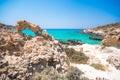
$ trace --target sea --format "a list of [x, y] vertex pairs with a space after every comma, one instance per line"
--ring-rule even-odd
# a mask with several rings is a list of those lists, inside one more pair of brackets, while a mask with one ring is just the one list
[[[83, 29], [46, 29], [49, 34], [53, 36], [56, 40], [65, 41], [65, 42], [69, 40], [77, 40], [87, 44], [92, 44], [93, 45], [97, 44], [101, 44], [101, 41], [97, 40], [91, 40], [90, 37], [92, 37], [97, 36], [92, 34], [87, 34], [83, 33]], [[34, 32], [33, 33], [30, 29], [26, 29], [22, 31], [24, 34], [31, 36], [34, 36], [32, 37], [36, 36]]]

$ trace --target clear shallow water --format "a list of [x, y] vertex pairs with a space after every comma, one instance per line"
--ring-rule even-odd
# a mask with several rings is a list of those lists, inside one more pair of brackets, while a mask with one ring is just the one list
[[[47, 29], [48, 33], [52, 35], [55, 39], [64, 41], [71, 40], [80, 40], [82, 42], [90, 44], [101, 44], [101, 41], [91, 40], [88, 38], [92, 35], [90, 34], [86, 34], [82, 33], [82, 29]], [[27, 29], [22, 31], [24, 32], [22, 33], [24, 33], [28, 35], [35, 36], [34, 32], [30, 31], [32, 30]]]

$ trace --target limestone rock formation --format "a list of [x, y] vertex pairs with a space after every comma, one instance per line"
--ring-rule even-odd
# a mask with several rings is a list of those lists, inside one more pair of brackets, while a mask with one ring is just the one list
[[41, 34], [45, 39], [49, 40], [53, 40], [53, 37], [47, 33], [47, 31], [42, 29], [39, 25], [33, 24], [25, 20], [21, 20], [17, 22], [16, 27], [17, 33], [20, 33], [18, 34], [23, 35], [22, 30], [26, 29], [27, 28], [31, 29], [36, 35], [39, 35], [39, 32], [43, 33]]
[[53, 40], [53, 37], [52, 36], [48, 34], [46, 30], [42, 30], [42, 34], [41, 35], [45, 38], [51, 40]]
[[67, 40], [66, 42], [64, 41], [59, 40], [59, 42], [63, 45], [67, 45], [65, 46], [70, 45], [80, 45], [85, 44], [77, 40]]
[[1, 29], [0, 30], [0, 80], [28, 80], [32, 79], [33, 76], [38, 72], [40, 73], [42, 71], [47, 67], [52, 67], [58, 71], [59, 72], [64, 72], [69, 67], [70, 63], [68, 58], [66, 54], [59, 44], [59, 42], [58, 41], [46, 39], [47, 38], [49, 34], [47, 32], [43, 32], [43, 34], [39, 36], [34, 37], [30, 37], [26, 35], [23, 36], [18, 33], [14, 32], [11, 31], [11, 32], [6, 29], [5, 31]]
[[120, 28], [120, 22], [117, 23], [115, 23], [102, 26], [98, 26], [98, 27], [86, 30], [83, 30], [84, 33], [91, 33], [104, 36], [108, 33], [111, 28], [117, 28], [115, 29]]
[[111, 46], [120, 47], [120, 28], [111, 28], [108, 32], [104, 37], [104, 38], [102, 42], [102, 46]]
[[87, 30], [83, 30], [84, 33], [92, 33], [98, 35], [104, 36], [106, 34], [103, 30], [99, 29], [101, 30], [89, 29]]
[[48, 41], [43, 38], [43, 37], [38, 36], [34, 38], [33, 38], [29, 41], [26, 42], [23, 48], [24, 50], [24, 54], [25, 52], [27, 57], [31, 57], [31, 59], [30, 63], [35, 64], [39, 63], [41, 60], [44, 60], [44, 64], [48, 64], [50, 66], [54, 66], [56, 69], [61, 70], [67, 68], [69, 64], [69, 61], [66, 55], [66, 54], [61, 48], [58, 44], [57, 42], [57, 44], [53, 41]]
[[41, 33], [42, 31], [42, 30], [39, 25], [33, 24], [25, 20], [20, 20], [22, 21], [18, 21], [16, 25], [17, 32], [21, 34], [22, 34], [22, 30], [28, 28], [29, 28], [34, 32], [36, 32], [34, 33], [38, 35], [39, 30]]
[[99, 26], [95, 28], [82, 31], [85, 33], [91, 33], [99, 35], [102, 35], [104, 37], [102, 41], [102, 45], [103, 47], [108, 46], [114, 46], [120, 48], [120, 22], [112, 24], [110, 24], [103, 26]]
[[8, 30], [6, 31], [10, 30], [14, 30], [15, 28], [15, 26], [3, 24], [4, 23], [0, 23], [0, 29], [2, 29], [2, 31]]

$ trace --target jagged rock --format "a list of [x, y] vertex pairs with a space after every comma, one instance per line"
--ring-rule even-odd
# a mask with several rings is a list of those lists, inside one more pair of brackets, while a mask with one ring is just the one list
[[[48, 63], [50, 65], [56, 66], [58, 64], [64, 63], [64, 65], [61, 65], [62, 70], [63, 69], [69, 65], [69, 61], [66, 65], [67, 60], [68, 62], [67, 56], [66, 56], [64, 51], [61, 52], [57, 49], [61, 49], [60, 46], [59, 46], [56, 44], [54, 42], [45, 40], [43, 42], [43, 38], [42, 38], [38, 36], [36, 40], [36, 38], [34, 38], [31, 40], [26, 42], [25, 46], [24, 47], [25, 53], [32, 52], [27, 55], [31, 57], [31, 59], [30, 63], [35, 64], [40, 62], [40, 60], [45, 60], [44, 63]], [[32, 51], [29, 51], [30, 50]]]
[[16, 29], [15, 28], [15, 27], [11, 25], [7, 25], [2, 23], [0, 23], [0, 30], [4, 31], [8, 31]]
[[91, 33], [99, 35], [102, 35], [104, 37], [102, 41], [102, 45], [103, 47], [108, 46], [114, 46], [120, 48], [120, 21], [119, 23], [109, 24], [104, 26], [100, 26], [92, 29], [84, 30], [82, 31], [85, 33]]
[[119, 30], [120, 26], [120, 22], [116, 23], [115, 23], [102, 26], [98, 26], [98, 27], [86, 30], [83, 30], [84, 33], [91, 33], [104, 36], [108, 33], [111, 28], [116, 28], [117, 29], [118, 28]]
[[111, 28], [109, 32], [107, 33], [102, 42], [102, 46], [111, 46], [120, 47], [120, 29], [118, 28]]
[[0, 51], [4, 52], [8, 51], [10, 54], [14, 54], [12, 53], [20, 51], [21, 52], [22, 47], [24, 44], [23, 37], [22, 37], [18, 34], [12, 33], [10, 34], [9, 34], [3, 37], [2, 35], [1, 39], [2, 38], [1, 44], [2, 43], [0, 46]]
[[12, 80], [12, 79], [16, 79], [18, 75], [18, 72], [14, 71], [10, 74], [8, 74], [8, 77]]
[[42, 32], [42, 36], [46, 38], [46, 39], [53, 40], [53, 37], [52, 36], [48, 34], [46, 30], [43, 30]]
[[83, 43], [77, 40], [68, 40], [67, 42], [63, 41], [61, 41], [59, 40], [60, 43], [66, 45], [82, 45]]
[[0, 61], [0, 68], [2, 68], [6, 66], [8, 66], [8, 62], [6, 61]]
[[59, 42], [54, 40], [48, 33], [43, 30], [42, 34], [38, 36], [34, 37], [31, 37], [24, 35], [23, 36], [18, 33], [14, 32], [7, 31], [7, 28], [4, 32], [1, 28], [0, 31], [0, 51], [0, 79], [11, 80], [15, 79], [16, 80], [20, 79], [21, 80], [23, 77], [23, 80], [30, 80], [30, 79], [36, 72], [40, 72], [46, 68], [47, 67], [52, 67], [58, 71], [59, 72], [63, 72], [69, 67], [70, 63], [68, 58], [66, 54], [60, 45]]
[[0, 60], [0, 76], [2, 73], [6, 73], [8, 69], [8, 62], [3, 60]]
[[68, 43], [70, 43], [70, 45], [82, 45], [83, 43], [77, 40], [68, 40]]
[[84, 33], [92, 33], [94, 31], [91, 29], [87, 29], [89, 30], [83, 30]]
[[101, 30], [87, 29], [89, 30], [83, 30], [84, 33], [90, 33], [103, 36], [105, 35], [105, 32]]

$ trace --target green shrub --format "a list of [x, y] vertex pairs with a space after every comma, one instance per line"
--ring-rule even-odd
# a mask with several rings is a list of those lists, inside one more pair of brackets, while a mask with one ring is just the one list
[[89, 80], [87, 78], [82, 76], [83, 72], [81, 72], [78, 68], [74, 67], [69, 67], [66, 72], [62, 73], [64, 72], [58, 72], [56, 69], [49, 67], [47, 68], [45, 68], [42, 72], [38, 72], [34, 74], [33, 78], [30, 80]]
[[89, 58], [83, 53], [81, 52], [75, 51], [74, 49], [70, 48], [65, 48], [65, 51], [70, 60], [70, 62], [81, 64], [86, 64]]
[[82, 76], [82, 74], [85, 74], [77, 68], [72, 66], [69, 68], [68, 69], [66, 75], [67, 80], [90, 80], [87, 78]]
[[80, 76], [82, 73], [80, 70], [75, 67], [70, 67], [69, 69], [68, 67], [68, 71], [66, 75], [66, 76], [68, 80], [80, 80]]
[[64, 74], [62, 73], [60, 73], [55, 69], [51, 67], [49, 67], [45, 68], [42, 72], [38, 73], [37, 73], [32, 77], [34, 77], [33, 80], [66, 80]]
[[94, 67], [95, 69], [105, 71], [105, 66], [101, 64], [97, 63], [92, 63], [90, 66]]

